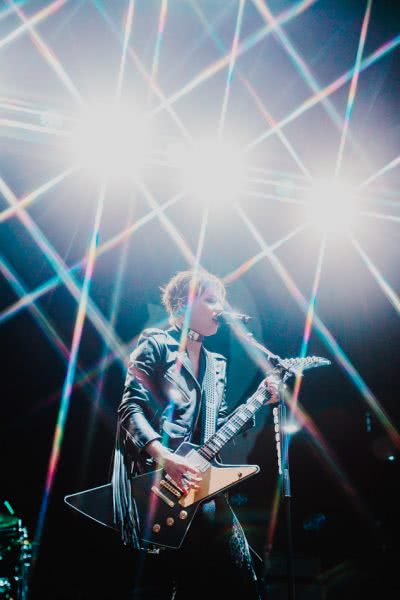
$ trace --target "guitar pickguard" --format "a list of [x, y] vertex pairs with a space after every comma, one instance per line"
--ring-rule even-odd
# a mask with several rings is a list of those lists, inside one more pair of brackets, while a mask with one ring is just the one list
[[190, 506], [195, 503], [203, 501], [209, 498], [251, 476], [255, 474], [259, 471], [259, 467], [255, 465], [250, 465], [227, 466], [221, 465], [217, 466], [211, 465], [207, 471], [202, 474], [202, 479], [199, 490], [190, 490], [188, 495], [179, 500], [179, 504], [184, 507]]

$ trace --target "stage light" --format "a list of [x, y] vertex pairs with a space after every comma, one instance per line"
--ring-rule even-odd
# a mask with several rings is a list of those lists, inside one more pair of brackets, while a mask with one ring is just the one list
[[355, 211], [355, 192], [350, 185], [336, 179], [315, 182], [304, 194], [304, 200], [309, 223], [323, 233], [338, 233], [346, 231], [354, 221]]
[[381, 460], [392, 462], [396, 460], [398, 450], [393, 442], [387, 435], [388, 434], [383, 434], [373, 440], [372, 445], [372, 451], [375, 457]]
[[146, 118], [131, 108], [116, 106], [102, 106], [89, 109], [77, 120], [72, 128], [70, 150], [75, 161], [97, 177], [104, 176], [135, 176], [144, 166], [149, 159], [151, 146], [151, 132]]
[[289, 420], [283, 427], [282, 425], [282, 430], [288, 434], [293, 435], [298, 432], [300, 431], [301, 427], [298, 422], [293, 420]]
[[242, 154], [238, 148], [231, 144], [220, 142], [201, 141], [189, 148], [179, 145], [171, 145], [168, 149], [168, 163], [179, 170], [185, 191], [205, 203], [215, 206], [224, 204], [232, 201], [239, 195], [243, 188], [244, 178], [244, 160]]

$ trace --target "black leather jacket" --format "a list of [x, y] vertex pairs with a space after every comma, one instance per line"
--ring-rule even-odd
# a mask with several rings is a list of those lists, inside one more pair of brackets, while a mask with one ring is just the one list
[[[190, 440], [199, 415], [202, 389], [194, 374], [191, 362], [186, 352], [179, 352], [179, 330], [172, 328], [166, 331], [155, 329], [148, 329], [143, 332], [136, 348], [131, 355], [121, 404], [119, 410], [119, 422], [133, 458], [140, 462], [140, 452], [146, 444], [153, 440], [159, 440], [174, 451], [181, 442]], [[216, 425], [217, 429], [222, 425], [228, 415], [228, 409], [225, 399], [226, 375], [226, 359], [222, 355], [203, 349], [207, 362], [212, 353], [216, 375], [216, 395], [218, 419]]]
[[[159, 440], [174, 451], [182, 441], [190, 441], [198, 419], [203, 391], [193, 372], [192, 364], [186, 352], [180, 352], [180, 331], [174, 327], [166, 331], [158, 329], [150, 329], [144, 330], [130, 358], [122, 401], [118, 413], [117, 437], [114, 458], [113, 485], [114, 512], [116, 524], [120, 528], [124, 542], [139, 548], [137, 521], [135, 521], [135, 504], [130, 492], [129, 478], [155, 467], [154, 460], [142, 449], [152, 440]], [[207, 361], [212, 354], [216, 375], [216, 398], [217, 404], [216, 419], [216, 429], [222, 426], [228, 417], [228, 408], [225, 397], [226, 387], [226, 359], [222, 355], [203, 349]]]

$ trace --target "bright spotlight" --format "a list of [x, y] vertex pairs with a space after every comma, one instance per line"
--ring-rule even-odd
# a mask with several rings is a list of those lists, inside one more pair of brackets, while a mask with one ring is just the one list
[[338, 233], [347, 230], [353, 222], [355, 211], [355, 193], [351, 186], [334, 179], [335, 180], [322, 181], [316, 182], [305, 194], [305, 201], [309, 222], [316, 228], [324, 233]]
[[220, 142], [203, 142], [193, 145], [190, 149], [179, 145], [170, 146], [168, 153], [169, 164], [177, 168], [181, 173], [185, 189], [191, 194], [206, 203], [221, 204], [233, 200], [243, 190], [244, 174], [244, 160], [241, 152], [231, 144]]
[[123, 176], [131, 174], [137, 174], [149, 158], [150, 150], [150, 132], [147, 121], [143, 116], [138, 115], [134, 110], [119, 106], [108, 106], [89, 109], [76, 123], [71, 133], [71, 150], [75, 161], [98, 177], [102, 175], [113, 176]]
[[299, 432], [301, 428], [300, 424], [296, 421], [292, 420], [289, 420], [282, 428], [284, 432], [288, 434], [293, 435], [298, 432]]

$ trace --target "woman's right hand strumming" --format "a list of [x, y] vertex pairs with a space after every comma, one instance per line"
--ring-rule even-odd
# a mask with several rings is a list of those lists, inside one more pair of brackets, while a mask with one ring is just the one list
[[157, 439], [146, 445], [145, 449], [165, 471], [177, 486], [187, 495], [191, 489], [198, 490], [201, 479], [201, 475], [199, 470], [191, 465], [185, 457], [175, 454], [161, 444]]

